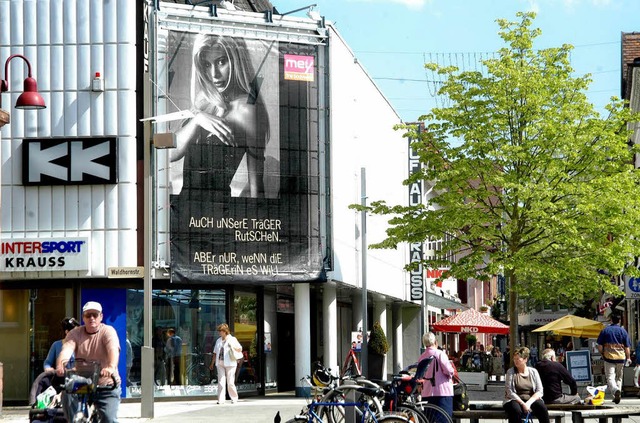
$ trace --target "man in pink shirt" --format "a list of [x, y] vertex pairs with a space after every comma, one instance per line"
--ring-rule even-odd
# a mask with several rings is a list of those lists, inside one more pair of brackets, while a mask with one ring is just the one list
[[426, 350], [419, 358], [419, 362], [430, 357], [434, 357], [425, 373], [422, 390], [422, 400], [429, 403], [439, 406], [452, 416], [453, 410], [453, 385], [452, 378], [454, 374], [454, 368], [446, 353], [438, 348], [436, 337], [431, 331], [423, 335], [422, 340]]
[[[101, 303], [90, 301], [83, 306], [83, 325], [72, 330], [67, 334], [57, 361], [56, 372], [59, 376], [65, 375], [65, 365], [73, 353], [77, 362], [100, 362], [100, 372], [99, 385], [113, 385], [112, 375], [116, 380], [118, 385], [114, 390], [97, 392], [96, 408], [103, 416], [102, 422], [111, 423], [117, 422], [117, 414], [121, 396], [120, 379], [117, 371], [120, 351], [120, 343], [115, 329], [111, 326], [102, 323], [103, 316]], [[64, 394], [66, 398], [63, 403], [68, 421], [73, 421], [73, 416], [77, 407], [73, 396]]]

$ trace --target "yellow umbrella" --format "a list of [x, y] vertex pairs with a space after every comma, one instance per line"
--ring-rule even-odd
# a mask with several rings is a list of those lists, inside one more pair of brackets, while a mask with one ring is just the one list
[[546, 332], [550, 331], [556, 334], [566, 336], [572, 336], [586, 338], [597, 338], [604, 325], [600, 322], [572, 315], [567, 315], [560, 318], [532, 331], [535, 332]]

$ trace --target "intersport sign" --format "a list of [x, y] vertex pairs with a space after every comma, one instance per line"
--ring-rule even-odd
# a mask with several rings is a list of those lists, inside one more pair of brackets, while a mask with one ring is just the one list
[[0, 240], [0, 272], [49, 271], [81, 271], [88, 270], [89, 260], [88, 242], [86, 238], [33, 238], [6, 240]]

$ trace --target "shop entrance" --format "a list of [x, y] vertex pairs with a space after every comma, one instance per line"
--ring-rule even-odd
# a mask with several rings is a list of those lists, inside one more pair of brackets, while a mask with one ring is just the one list
[[295, 389], [295, 333], [294, 329], [295, 315], [288, 313], [277, 313], [277, 344], [278, 348], [277, 355], [277, 376], [278, 392], [290, 391]]
[[31, 312], [31, 324], [33, 329], [31, 343], [31, 367], [30, 372], [32, 381], [43, 371], [43, 365], [51, 346], [53, 342], [64, 338], [65, 334], [61, 325], [61, 321], [66, 317], [75, 317], [78, 322], [81, 320], [80, 316], [73, 316], [72, 309], [72, 304], [71, 291], [63, 289], [32, 289], [30, 292], [30, 299], [32, 303]]

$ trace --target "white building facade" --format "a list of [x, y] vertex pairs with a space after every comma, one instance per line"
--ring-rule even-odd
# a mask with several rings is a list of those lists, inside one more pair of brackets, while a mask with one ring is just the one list
[[[36, 112], [11, 110], [11, 122], [1, 129], [2, 186], [1, 197], [0, 337], [12, 348], [2, 350], [5, 401], [26, 401], [32, 379], [39, 373], [51, 342], [61, 337], [58, 322], [67, 315], [79, 318], [82, 304], [91, 299], [103, 303], [105, 322], [116, 327], [122, 345], [119, 372], [128, 375], [124, 396], [139, 397], [145, 372], [153, 375], [156, 396], [216, 396], [215, 375], [207, 371], [218, 324], [227, 322], [244, 347], [238, 380], [239, 391], [247, 395], [295, 389], [301, 395], [307, 388], [299, 379], [310, 373], [311, 363], [318, 360], [337, 372], [363, 322], [362, 283], [366, 281], [368, 323], [380, 321], [393, 348], [387, 355], [386, 372], [395, 372], [418, 359], [423, 322], [422, 309], [430, 300], [412, 300], [409, 274], [404, 269], [411, 253], [406, 245], [394, 250], [362, 250], [362, 216], [347, 206], [362, 202], [362, 168], [366, 173], [366, 198], [407, 204], [409, 194], [401, 182], [408, 176], [408, 143], [393, 127], [400, 119], [332, 25], [322, 20], [158, 2], [131, 7], [128, 1], [0, 1], [0, 60], [17, 53], [28, 57], [48, 108]], [[239, 98], [252, 99], [265, 110], [259, 128], [268, 128], [257, 149], [221, 153], [227, 161], [206, 158], [214, 173], [199, 170], [193, 159], [176, 160], [172, 145], [197, 112], [193, 54], [201, 41], [214, 37], [227, 41], [226, 58], [232, 62], [240, 43], [248, 49], [250, 88]], [[5, 110], [16, 100], [26, 71], [22, 63], [14, 60], [10, 67], [10, 93], [3, 94]], [[384, 218], [369, 216], [366, 223], [368, 244], [382, 240], [387, 225]], [[166, 330], [174, 327], [183, 342], [178, 361], [166, 359]], [[263, 194], [248, 195], [255, 156], [259, 157]], [[202, 181], [211, 176], [229, 179], [222, 187]], [[152, 363], [142, 359], [143, 346], [155, 349]], [[214, 145], [207, 135], [191, 145]], [[125, 338], [132, 344], [133, 357], [126, 358]], [[148, 201], [142, 185], [150, 180], [151, 193]], [[143, 253], [145, 242], [151, 246], [147, 262]], [[446, 305], [439, 304], [431, 312], [442, 313]], [[223, 175], [233, 157], [233, 172]], [[144, 147], [154, 142], [147, 160]], [[146, 324], [145, 307], [151, 318]]]

